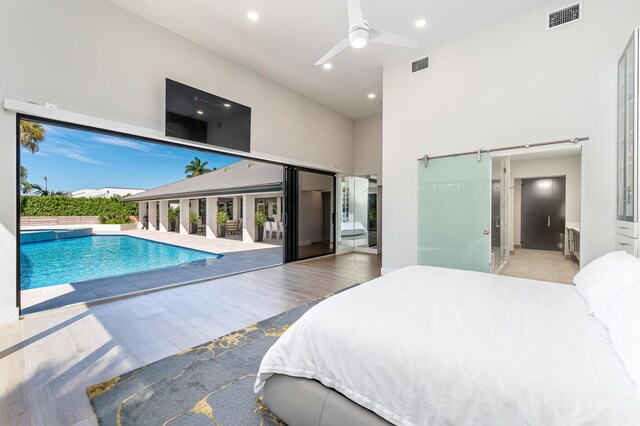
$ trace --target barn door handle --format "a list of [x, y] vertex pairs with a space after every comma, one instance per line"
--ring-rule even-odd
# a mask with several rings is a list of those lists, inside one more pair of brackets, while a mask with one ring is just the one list
[[551, 219], [549, 215], [548, 217], [548, 227], [550, 227], [551, 221]]

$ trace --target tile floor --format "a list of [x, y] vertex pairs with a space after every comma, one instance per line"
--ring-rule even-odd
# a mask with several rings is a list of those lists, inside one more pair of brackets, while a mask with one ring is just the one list
[[510, 256], [509, 264], [501, 271], [500, 275], [524, 278], [568, 284], [573, 284], [573, 278], [579, 270], [579, 263], [575, 260], [567, 260], [562, 253], [558, 252], [539, 250], [521, 249], [517, 248], [514, 254]]

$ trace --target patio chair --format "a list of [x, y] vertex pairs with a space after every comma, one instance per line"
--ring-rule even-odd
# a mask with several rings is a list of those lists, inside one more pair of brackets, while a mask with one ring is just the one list
[[238, 221], [236, 220], [230, 220], [227, 222], [226, 229], [227, 234], [232, 235], [237, 233], [238, 231]]
[[264, 239], [268, 238], [271, 239], [272, 237], [273, 232], [272, 225], [273, 222], [271, 222], [267, 221], [264, 226], [263, 237]]
[[282, 227], [280, 222], [276, 222], [274, 221], [271, 226], [272, 234], [272, 238], [278, 239], [282, 238]]

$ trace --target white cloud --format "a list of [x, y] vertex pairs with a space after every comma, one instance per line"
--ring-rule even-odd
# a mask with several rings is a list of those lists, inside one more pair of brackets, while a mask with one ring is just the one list
[[57, 155], [62, 156], [81, 162], [99, 165], [104, 165], [106, 164], [86, 154], [85, 150], [77, 144], [53, 137], [54, 138], [47, 138], [46, 144], [42, 144], [40, 153], [45, 156], [52, 155]]
[[129, 140], [106, 136], [97, 136], [91, 139], [94, 141], [104, 143], [109, 145], [121, 147], [130, 149], [149, 155], [158, 157], [173, 158], [174, 156], [169, 153], [164, 153], [156, 151], [155, 146], [150, 143], [144, 142], [137, 142]]
[[115, 146], [123, 147], [143, 152], [153, 152], [153, 147], [147, 144], [132, 141], [123, 139], [106, 136], [96, 136], [92, 140], [99, 142]]

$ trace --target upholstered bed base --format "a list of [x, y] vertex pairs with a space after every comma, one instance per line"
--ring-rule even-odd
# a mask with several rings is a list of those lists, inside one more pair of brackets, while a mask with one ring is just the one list
[[275, 374], [265, 382], [263, 401], [267, 408], [289, 426], [389, 426], [389, 423], [374, 413], [362, 407], [336, 391], [326, 387], [317, 381], [308, 379]]

